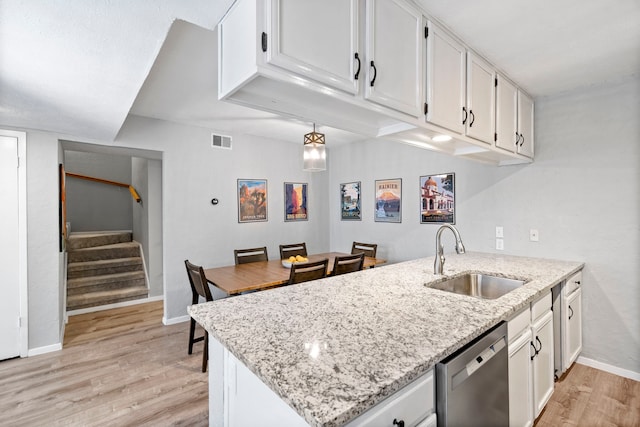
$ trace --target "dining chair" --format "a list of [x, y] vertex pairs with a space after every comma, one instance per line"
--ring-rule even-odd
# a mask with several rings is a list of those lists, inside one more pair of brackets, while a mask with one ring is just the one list
[[361, 252], [356, 254], [341, 256], [336, 256], [331, 274], [333, 276], [359, 271], [363, 269], [365, 253]]
[[377, 244], [372, 244], [357, 242], [353, 241], [352, 247], [351, 254], [354, 254], [363, 252], [366, 256], [374, 258], [376, 257], [377, 248]]
[[300, 283], [323, 278], [327, 276], [328, 258], [317, 261], [304, 263], [292, 264], [289, 278], [288, 285]]
[[242, 249], [238, 249], [234, 250], [235, 265], [261, 261], [268, 261], [267, 247], [260, 247], [258, 248]]
[[[194, 305], [199, 303], [201, 297], [203, 298], [208, 302], [213, 300], [203, 268], [199, 266], [192, 264], [187, 260], [185, 260], [185, 264], [192, 292], [192, 304]], [[191, 317], [190, 323], [188, 354], [192, 354], [193, 348], [193, 344], [197, 342], [204, 341], [204, 345], [202, 367], [202, 372], [206, 372], [208, 360], [208, 333], [205, 329], [203, 336], [195, 338], [195, 333], [196, 321]]]
[[308, 255], [307, 252], [306, 243], [302, 241], [302, 243], [282, 245], [279, 245], [280, 255], [281, 259], [287, 259], [291, 256], [295, 256], [298, 255], [306, 257]]

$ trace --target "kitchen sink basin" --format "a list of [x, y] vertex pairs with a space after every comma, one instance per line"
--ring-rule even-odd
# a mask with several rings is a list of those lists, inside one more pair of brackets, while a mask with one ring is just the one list
[[477, 273], [471, 273], [460, 276], [451, 278], [445, 281], [427, 285], [429, 287], [435, 289], [474, 297], [482, 299], [496, 299], [513, 290], [521, 286], [525, 283], [523, 280], [513, 279]]

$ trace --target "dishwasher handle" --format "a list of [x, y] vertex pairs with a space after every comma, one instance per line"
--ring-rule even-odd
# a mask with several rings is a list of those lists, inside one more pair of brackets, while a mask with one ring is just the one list
[[454, 389], [465, 381], [470, 377], [481, 367], [501, 351], [506, 351], [506, 336], [505, 334], [492, 344], [479, 353], [459, 371], [452, 376], [451, 381], [451, 387]]

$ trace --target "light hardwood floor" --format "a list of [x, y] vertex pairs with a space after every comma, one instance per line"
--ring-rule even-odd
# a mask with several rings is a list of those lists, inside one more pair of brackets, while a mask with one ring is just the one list
[[166, 326], [162, 325], [163, 306], [161, 301], [70, 317], [66, 329], [63, 350], [33, 357], [0, 362], [0, 425], [5, 426], [169, 426], [205, 426], [208, 422], [208, 375], [201, 372], [202, 343], [196, 344], [193, 355], [187, 355], [188, 323]]
[[[202, 344], [196, 344], [193, 355], [187, 355], [188, 323], [162, 326], [162, 301], [70, 317], [67, 325], [63, 350], [43, 355], [0, 362], [0, 426], [206, 426], [208, 417], [208, 375], [200, 372]], [[608, 426], [633, 427], [640, 426], [640, 383], [575, 363], [573, 368], [557, 382], [553, 396], [536, 423], [536, 427], [577, 426], [585, 427]]]

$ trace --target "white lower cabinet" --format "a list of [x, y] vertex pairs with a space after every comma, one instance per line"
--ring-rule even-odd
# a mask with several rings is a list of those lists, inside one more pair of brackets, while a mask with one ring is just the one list
[[564, 295], [562, 312], [563, 314], [563, 340], [562, 359], [563, 371], [566, 371], [575, 361], [579, 355], [582, 349], [582, 292], [581, 288], [582, 276], [582, 272], [580, 271], [567, 280], [563, 288]]
[[[260, 379], [216, 340], [210, 336], [209, 343], [209, 415], [209, 425], [213, 427], [239, 427], [250, 426], [273, 427], [305, 427], [309, 425], [303, 418]], [[345, 425], [347, 427], [385, 427], [397, 425], [408, 427], [436, 427], [437, 421], [435, 410], [435, 384], [434, 371], [430, 370], [406, 386]]]
[[528, 427], [532, 425], [533, 421], [532, 413], [533, 405], [532, 395], [531, 342], [531, 330], [527, 327], [523, 333], [514, 342], [509, 344], [509, 426], [523, 426]]
[[532, 327], [532, 341], [536, 348], [535, 352], [532, 356], [533, 367], [534, 417], [538, 416], [552, 395], [554, 387], [554, 363], [553, 340], [553, 313], [549, 310], [544, 316], [536, 321]]
[[516, 315], [511, 318], [508, 323], [509, 337], [509, 423], [511, 427], [527, 427], [531, 426], [550, 398], [554, 387], [553, 315], [551, 309], [552, 303], [551, 292], [549, 292]]

